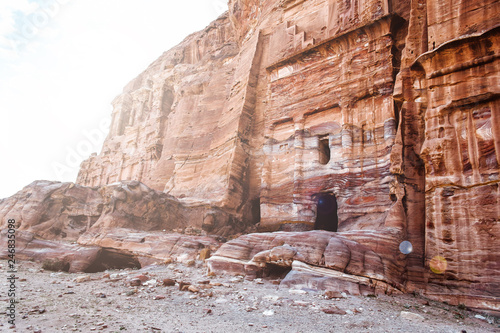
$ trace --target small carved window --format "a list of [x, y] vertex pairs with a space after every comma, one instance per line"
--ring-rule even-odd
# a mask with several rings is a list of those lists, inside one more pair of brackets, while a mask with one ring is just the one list
[[325, 138], [320, 138], [319, 143], [319, 163], [323, 165], [325, 165], [329, 162], [331, 157], [330, 152], [329, 141], [328, 137], [323, 137]]

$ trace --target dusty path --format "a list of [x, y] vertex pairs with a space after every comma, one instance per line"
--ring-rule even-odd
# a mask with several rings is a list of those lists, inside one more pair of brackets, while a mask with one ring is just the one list
[[[330, 299], [318, 293], [285, 289], [281, 290], [270, 281], [246, 281], [241, 278], [229, 276], [207, 277], [205, 267], [200, 263], [193, 267], [177, 264], [153, 266], [139, 270], [122, 270], [80, 275], [43, 271], [39, 263], [23, 262], [18, 265], [20, 278], [17, 282], [17, 292], [20, 297], [16, 317], [16, 328], [9, 328], [3, 306], [0, 331], [5, 332], [161, 332], [410, 332], [500, 332], [499, 325], [491, 316], [484, 320], [475, 318], [476, 313], [410, 295], [400, 296], [357, 297], [350, 296]], [[178, 286], [163, 286], [162, 281], [167, 278], [192, 283], [191, 291], [180, 291]], [[130, 285], [130, 279], [142, 275], [150, 279], [145, 285], [135, 287]], [[7, 305], [7, 283], [2, 283], [0, 303]], [[2, 261], [0, 270], [6, 272], [6, 261]]]

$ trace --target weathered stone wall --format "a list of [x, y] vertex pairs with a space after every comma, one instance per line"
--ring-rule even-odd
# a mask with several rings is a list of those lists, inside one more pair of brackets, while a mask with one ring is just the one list
[[[392, 18], [386, 17], [357, 30], [326, 41], [304, 52], [274, 64], [268, 68], [270, 73], [269, 98], [265, 124], [266, 134], [269, 138], [264, 147], [266, 155], [266, 176], [261, 196], [263, 224], [289, 220], [295, 220], [314, 224], [316, 211], [314, 195], [320, 192], [332, 191], [337, 197], [340, 223], [339, 230], [372, 229], [384, 226], [386, 216], [393, 203], [390, 198], [390, 184], [395, 180], [389, 171], [391, 146], [394, 142], [397, 124], [392, 95], [394, 80], [394, 67], [390, 61], [394, 44], [391, 34]], [[329, 158], [322, 160], [322, 143], [323, 139], [327, 147]]]
[[[126, 87], [123, 94], [115, 99], [111, 130], [100, 155], [92, 157], [83, 164], [77, 183], [92, 186], [102, 185], [121, 180], [139, 180], [157, 190], [164, 191], [186, 201], [202, 204], [223, 204], [230, 205], [233, 198], [228, 198], [228, 189], [235, 185], [230, 173], [236, 172], [239, 179], [241, 170], [234, 170], [234, 164], [241, 153], [237, 150], [240, 144], [239, 129], [242, 116], [242, 100], [249, 70], [247, 65], [253, 56], [251, 47], [240, 53], [237, 42], [232, 36], [232, 29], [227, 15], [224, 15], [203, 31], [190, 36], [177, 47], [166, 53]], [[234, 191], [236, 196], [241, 195], [241, 191]]]
[[500, 252], [495, 240], [500, 234], [498, 219], [500, 215], [498, 193], [499, 172], [498, 117], [499, 68], [498, 59], [498, 2], [483, 1], [413, 2], [406, 45], [402, 58], [402, 69], [395, 88], [395, 99], [400, 108], [401, 130], [398, 134], [392, 156], [392, 171], [401, 175], [401, 186], [406, 191], [407, 234], [416, 251], [408, 257], [408, 289], [422, 290], [430, 297], [472, 307], [498, 311], [500, 307], [498, 300], [500, 283], [498, 276]]
[[[422, 291], [437, 299], [500, 311], [499, 248], [495, 241], [500, 236], [499, 223], [500, 122], [499, 109], [499, 1], [353, 0], [230, 0], [229, 11], [204, 30], [194, 34], [162, 56], [128, 86], [114, 102], [112, 128], [101, 153], [84, 162], [77, 182], [91, 187], [126, 179], [138, 180], [155, 189], [166, 192], [191, 205], [217, 206], [244, 221], [259, 224], [261, 230], [311, 230], [318, 216], [318, 193], [332, 193], [337, 201], [338, 231], [381, 254], [386, 277], [405, 284], [406, 290]], [[407, 239], [413, 244], [413, 252], [405, 256], [396, 252], [394, 244]], [[211, 223], [210, 213], [202, 210], [189, 223]]]
[[457, 295], [458, 301], [467, 305], [486, 304], [492, 307], [498, 307], [498, 296], [500, 292], [500, 246], [496, 238], [500, 235], [500, 193], [499, 189], [500, 155], [500, 106], [499, 55], [494, 53], [500, 49], [499, 28], [489, 31], [450, 42], [420, 57], [417, 63], [422, 65], [425, 75], [422, 83], [427, 87], [427, 107], [425, 111], [425, 139], [420, 153], [426, 168], [426, 246], [425, 251], [426, 263], [432, 266], [437, 257], [441, 257], [448, 267], [442, 271], [431, 270], [428, 281], [432, 286], [430, 293], [445, 299], [466, 285], [478, 298], [474, 301]]

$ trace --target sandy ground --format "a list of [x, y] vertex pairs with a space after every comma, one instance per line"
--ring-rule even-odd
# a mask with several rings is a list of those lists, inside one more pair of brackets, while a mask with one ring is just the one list
[[[477, 313], [411, 295], [364, 297], [341, 295], [346, 297], [329, 299], [322, 293], [299, 290], [280, 289], [273, 281], [247, 281], [240, 277], [226, 276], [207, 276], [205, 267], [200, 261], [193, 267], [177, 264], [152, 266], [137, 270], [118, 270], [89, 274], [73, 274], [44, 271], [38, 263], [22, 262], [18, 264], [19, 278], [16, 283], [18, 300], [15, 329], [8, 324], [4, 306], [1, 311], [0, 331], [5, 332], [170, 332], [410, 332], [500, 332], [500, 323], [497, 318], [487, 316], [483, 319], [476, 318]], [[164, 286], [162, 282], [166, 278], [193, 284], [192, 291], [180, 291], [178, 283], [174, 286]], [[8, 306], [8, 284], [4, 281], [1, 287], [0, 302]], [[141, 286], [130, 286], [130, 280], [139, 275], [150, 280]], [[2, 260], [0, 269], [6, 275], [7, 262]]]

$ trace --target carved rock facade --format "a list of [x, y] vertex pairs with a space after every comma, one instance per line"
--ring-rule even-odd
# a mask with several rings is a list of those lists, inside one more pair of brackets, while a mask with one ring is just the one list
[[[115, 101], [111, 129], [101, 152], [83, 163], [77, 183], [87, 186], [101, 186], [122, 180], [135, 180], [173, 196], [199, 213], [184, 223], [214, 228], [214, 218], [206, 207], [216, 208], [245, 225], [258, 223], [261, 231], [304, 231], [315, 229], [338, 231], [338, 236], [327, 236], [341, 248], [349, 247], [344, 238], [379, 255], [385, 281], [404, 291], [421, 291], [434, 298], [500, 312], [500, 286], [499, 209], [500, 135], [499, 28], [500, 2], [496, 0], [473, 1], [379, 0], [229, 0], [229, 11], [202, 31], [189, 36], [181, 44], [167, 52], [128, 85]], [[210, 265], [221, 268], [232, 260], [249, 263], [256, 254], [276, 247], [258, 245], [275, 236], [263, 236], [253, 243], [243, 238], [248, 251], [241, 255], [227, 243]], [[401, 258], [396, 244], [406, 239], [413, 244], [413, 252]], [[372, 278], [362, 269], [350, 275]], [[315, 263], [292, 256], [291, 262]], [[114, 226], [114, 216], [102, 225]], [[304, 251], [288, 243], [298, 254]]]

